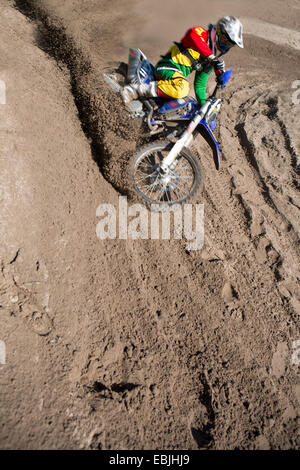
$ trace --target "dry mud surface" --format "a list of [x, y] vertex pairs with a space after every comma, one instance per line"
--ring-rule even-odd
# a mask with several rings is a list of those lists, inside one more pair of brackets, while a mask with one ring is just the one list
[[[299, 171], [299, 105], [292, 102], [292, 83], [299, 78], [299, 34], [287, 34], [287, 44], [270, 37], [262, 39], [263, 21], [291, 30], [299, 30], [300, 10], [297, 0], [256, 2], [215, 1], [198, 15], [200, 1], [190, 3], [183, 19], [175, 7], [171, 14], [161, 2], [52, 0], [0, 1], [0, 79], [6, 84], [6, 104], [0, 103], [1, 172], [0, 339], [6, 346], [6, 364], [0, 364], [0, 448], [9, 449], [293, 449], [299, 447], [299, 358], [296, 341], [300, 340], [299, 237], [300, 222]], [[126, 194], [128, 158], [140, 143], [138, 130], [103, 84], [101, 70], [108, 60], [126, 59], [129, 45], [143, 48], [153, 62], [196, 20], [203, 25], [228, 12], [248, 19], [244, 50], [233, 51], [225, 62], [234, 68], [233, 79], [224, 92], [224, 105], [218, 132], [222, 146], [222, 164], [219, 173], [214, 168], [210, 151], [199, 139], [194, 145], [206, 172], [205, 190], [195, 201], [205, 206], [205, 244], [202, 250], [187, 252], [184, 241], [99, 240], [96, 235], [96, 209], [100, 203], [118, 204], [119, 193]]]

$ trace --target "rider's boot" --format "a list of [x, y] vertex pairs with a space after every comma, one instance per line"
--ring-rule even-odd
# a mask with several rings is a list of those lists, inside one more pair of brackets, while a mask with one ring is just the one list
[[131, 101], [135, 100], [139, 97], [157, 97], [157, 82], [153, 81], [147, 84], [132, 84], [125, 86], [121, 92], [121, 95], [125, 105], [129, 105]]

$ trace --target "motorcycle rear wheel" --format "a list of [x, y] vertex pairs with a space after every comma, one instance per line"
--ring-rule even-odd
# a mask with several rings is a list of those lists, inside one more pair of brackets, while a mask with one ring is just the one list
[[168, 141], [159, 141], [144, 147], [132, 158], [130, 162], [129, 175], [130, 181], [135, 192], [147, 205], [152, 204], [157, 204], [160, 206], [171, 206], [177, 204], [182, 204], [190, 200], [198, 191], [202, 191], [204, 182], [204, 175], [202, 166], [198, 159], [186, 148], [182, 150], [176, 159], [176, 164], [173, 169], [169, 169], [167, 173], [163, 174], [160, 169], [160, 163], [164, 157], [168, 154], [174, 144]]

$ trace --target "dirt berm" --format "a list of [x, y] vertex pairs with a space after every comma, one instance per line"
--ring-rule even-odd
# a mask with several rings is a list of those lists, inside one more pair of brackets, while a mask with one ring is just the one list
[[[200, 1], [190, 1], [183, 19], [177, 0], [171, 13], [160, 1], [50, 0], [0, 1], [0, 81], [1, 79], [0, 130], [1, 145], [0, 176], [1, 185], [0, 380], [0, 447], [6, 449], [294, 449], [299, 447], [299, 316], [300, 312], [299, 271], [299, 108], [292, 85], [299, 77], [299, 46], [296, 32], [299, 21], [299, 4], [296, 0], [256, 2], [216, 0], [198, 12]], [[201, 250], [187, 251], [183, 240], [98, 240], [96, 208], [101, 204], [118, 204], [119, 195], [128, 193], [126, 173], [129, 158], [142, 141], [137, 125], [130, 121], [118, 98], [112, 95], [103, 82], [102, 69], [109, 60], [126, 60], [129, 46], [141, 47], [153, 62], [196, 21], [204, 25], [228, 12], [246, 19], [245, 50], [232, 50], [225, 64], [234, 68], [233, 79], [223, 93], [224, 103], [218, 131], [222, 147], [222, 169], [216, 172], [209, 148], [198, 139], [193, 147], [205, 169], [205, 190], [194, 201], [205, 205], [205, 244]], [[263, 21], [288, 31], [289, 42], [278, 41], [276, 34], [263, 38]]]

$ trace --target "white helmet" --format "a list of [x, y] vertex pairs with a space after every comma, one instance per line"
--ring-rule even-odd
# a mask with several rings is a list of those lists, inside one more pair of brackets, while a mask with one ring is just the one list
[[221, 18], [218, 22], [216, 26], [217, 38], [217, 46], [219, 50], [223, 53], [227, 52], [231, 46], [237, 45], [241, 48], [244, 48], [242, 35], [243, 27], [241, 23], [236, 17], [232, 16], [226, 16]]

